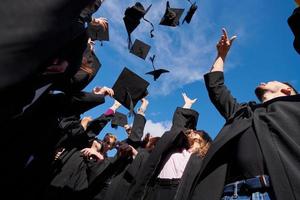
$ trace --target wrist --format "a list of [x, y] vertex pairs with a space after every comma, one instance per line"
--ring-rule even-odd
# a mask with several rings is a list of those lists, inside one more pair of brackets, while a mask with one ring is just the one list
[[192, 103], [185, 103], [183, 107], [183, 108], [190, 109], [192, 107]]

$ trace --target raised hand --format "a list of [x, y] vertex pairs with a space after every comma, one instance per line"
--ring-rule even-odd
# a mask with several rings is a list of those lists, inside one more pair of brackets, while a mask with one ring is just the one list
[[149, 102], [146, 98], [142, 98], [141, 101], [142, 102], [141, 106], [138, 111], [138, 114], [145, 115], [145, 112], [148, 106]]
[[99, 17], [101, 18], [94, 18], [91, 23], [94, 25], [100, 25], [103, 29], [104, 32], [107, 31], [108, 27], [108, 20], [105, 18]]
[[114, 95], [114, 91], [112, 89], [105, 86], [103, 87], [96, 87], [93, 89], [93, 93], [95, 94], [106, 95], [112, 96]]
[[217, 47], [218, 55], [219, 56], [223, 58], [224, 60], [226, 56], [229, 51], [230, 48], [233, 42], [237, 37], [238, 36], [232, 36], [229, 40], [227, 32], [225, 28], [222, 28], [222, 31], [223, 33], [219, 41], [216, 46]]
[[182, 93], [183, 98], [185, 103], [183, 107], [184, 108], [190, 109], [195, 102], [196, 102], [197, 98], [193, 99], [191, 99], [185, 94], [187, 93]]
[[81, 125], [84, 129], [85, 131], [87, 129], [87, 125], [90, 121], [94, 120], [89, 116], [87, 117], [83, 117], [81, 121]]

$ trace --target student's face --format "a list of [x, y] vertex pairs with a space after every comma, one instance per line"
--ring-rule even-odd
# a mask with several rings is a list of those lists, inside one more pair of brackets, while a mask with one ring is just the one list
[[105, 152], [112, 149], [114, 146], [114, 142], [116, 141], [112, 138], [108, 137], [109, 138], [105, 139], [104, 144], [104, 150]]
[[256, 95], [261, 102], [262, 98], [262, 97], [266, 92], [277, 93], [281, 92], [282, 90], [286, 90], [291, 88], [287, 85], [281, 82], [277, 81], [270, 81], [266, 83], [261, 83], [256, 87], [255, 91]]

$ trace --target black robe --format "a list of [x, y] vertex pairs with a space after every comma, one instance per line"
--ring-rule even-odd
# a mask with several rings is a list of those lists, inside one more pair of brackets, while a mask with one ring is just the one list
[[2, 26], [0, 34], [0, 51], [1, 55], [0, 60], [1, 65], [0, 70], [0, 97], [6, 96], [2, 100], [0, 107], [1, 113], [7, 119], [21, 111], [22, 106], [32, 99], [32, 94], [36, 88], [36, 84], [37, 76], [45, 70], [57, 56], [59, 52], [64, 51], [67, 49], [72, 49], [74, 55], [74, 48], [68, 48], [73, 41], [78, 37], [78, 31], [73, 22], [78, 18], [81, 12], [88, 4], [94, 0], [81, 1], [63, 0], [44, 0], [43, 3], [37, 3], [33, 1], [26, 2], [22, 1], [2, 1], [0, 8], [0, 12], [2, 16], [0, 20]]
[[141, 139], [143, 135], [144, 129], [146, 122], [146, 120], [144, 116], [139, 114], [135, 114], [134, 120], [130, 136], [123, 142], [125, 142], [132, 146], [138, 151], [138, 155], [122, 169], [121, 173], [115, 175], [115, 176], [112, 180], [107, 192], [106, 191], [105, 199], [110, 200], [118, 200], [124, 198], [128, 192], [130, 186], [136, 177], [135, 177], [137, 173], [141, 168], [149, 154], [145, 149], [141, 148], [142, 142], [141, 144]]
[[[34, 159], [21, 173], [22, 178], [18, 178], [24, 181], [25, 189], [28, 196], [37, 193], [36, 191], [41, 191], [49, 182], [53, 175], [53, 166], [51, 166], [56, 149], [60, 147], [66, 148], [66, 153], [73, 148], [81, 149], [87, 146], [90, 139], [94, 138], [104, 127], [107, 123], [111, 120], [112, 116], [108, 116], [102, 115], [91, 122], [92, 127], [88, 127], [88, 132], [85, 132], [80, 123], [79, 113], [95, 104], [92, 101], [104, 102], [104, 96], [99, 95], [98, 98], [93, 100], [94, 96], [93, 94], [89, 99], [89, 93], [83, 93], [83, 95], [68, 97], [62, 94], [50, 95], [39, 105], [38, 104], [36, 109], [32, 108], [32, 112], [28, 112], [28, 121], [35, 119], [36, 126], [31, 127], [30, 123], [28, 128], [31, 132], [27, 131], [26, 140], [22, 140], [29, 146], [25, 148], [18, 154], [25, 153], [33, 155]], [[37, 194], [38, 199], [41, 195]], [[69, 117], [62, 117], [65, 115]], [[89, 103], [90, 100], [93, 103]]]
[[[124, 197], [123, 195], [128, 192], [129, 186], [134, 176], [140, 168], [143, 162], [145, 157], [147, 157], [147, 153], [143, 151], [141, 155], [140, 154], [141, 139], [143, 135], [144, 129], [146, 122], [145, 116], [139, 114], [135, 114], [134, 120], [132, 128], [131, 133], [128, 138], [122, 141], [132, 146], [137, 149], [139, 153], [135, 159], [130, 158], [126, 159], [122, 158], [124, 162], [115, 168], [112, 168], [110, 176], [105, 181], [109, 183], [104, 187], [99, 187], [95, 190], [93, 199], [106, 199], [110, 200], [114, 199], [118, 199], [119, 196]], [[98, 192], [95, 191], [98, 190]]]
[[130, 200], [143, 199], [146, 194], [146, 192], [149, 182], [153, 181], [157, 176], [163, 165], [162, 162], [166, 161], [165, 159], [169, 152], [173, 149], [175, 144], [179, 141], [180, 137], [184, 130], [197, 127], [196, 126], [198, 118], [198, 114], [195, 110], [180, 108], [178, 107], [175, 112], [173, 116], [173, 121], [172, 126], [170, 131], [165, 132], [156, 145], [156, 146], [149, 156], [146, 162], [142, 168], [136, 176], [136, 180], [131, 189], [129, 195], [125, 198]]
[[300, 199], [300, 137], [299, 133], [300, 127], [300, 95], [279, 97], [258, 105], [252, 102], [245, 104], [240, 104], [231, 96], [230, 92], [224, 84], [223, 72], [213, 72], [205, 75], [205, 81], [211, 100], [221, 114], [226, 119], [226, 123], [214, 141], [203, 161], [202, 167], [198, 169], [198, 174], [194, 181], [192, 189], [188, 199], [215, 200], [219, 200], [222, 194], [226, 176], [229, 158], [228, 157], [233, 139], [237, 137], [241, 134], [248, 128], [252, 126], [255, 131], [264, 159], [268, 174], [270, 176], [271, 186], [274, 191], [275, 198], [279, 200], [291, 199]]
[[[82, 157], [80, 150], [84, 148], [87, 148], [90, 143], [101, 131], [111, 119], [112, 119], [113, 115], [107, 115], [103, 114], [89, 123], [88, 122], [87, 131], [84, 130], [80, 123], [80, 119], [68, 118], [64, 120], [60, 123], [60, 127], [65, 128], [65, 137], [63, 137], [57, 145], [57, 148], [65, 148], [65, 151], [62, 153], [61, 158], [56, 161], [52, 163], [52, 171], [53, 177], [46, 193], [45, 196], [46, 199], [81, 199], [86, 196], [86, 192], [88, 187], [88, 167], [91, 165], [90, 162], [95, 162], [94, 159], [87, 159]], [[103, 161], [98, 161], [101, 163]]]

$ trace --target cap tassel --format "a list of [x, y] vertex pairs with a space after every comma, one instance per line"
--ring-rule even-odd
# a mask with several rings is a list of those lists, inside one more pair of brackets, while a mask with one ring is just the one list
[[153, 30], [154, 32], [154, 27], [153, 23], [150, 22], [150, 21], [143, 17], [144, 20], [150, 24], [152, 28], [150, 32], [151, 39], [152, 38], [154, 37]]
[[132, 98], [129, 92], [128, 93], [128, 88], [126, 88], [126, 92], [130, 102], [130, 107], [128, 116], [131, 117], [134, 113], [134, 108]]
[[198, 7], [197, 7], [196, 3], [193, 3], [190, 8], [187, 14], [182, 22], [182, 25], [185, 21], [186, 22], [189, 24], [190, 23], [192, 18], [196, 11]]

